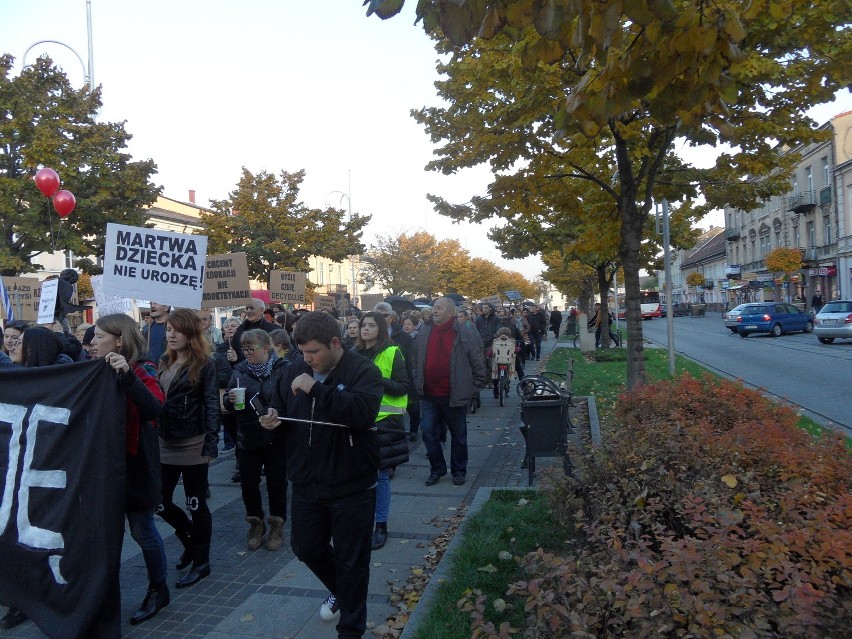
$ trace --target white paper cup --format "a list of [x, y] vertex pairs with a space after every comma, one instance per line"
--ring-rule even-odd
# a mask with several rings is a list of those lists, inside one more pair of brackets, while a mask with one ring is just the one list
[[230, 389], [235, 394], [234, 403], [233, 401], [235, 410], [245, 410], [245, 388], [243, 387]]

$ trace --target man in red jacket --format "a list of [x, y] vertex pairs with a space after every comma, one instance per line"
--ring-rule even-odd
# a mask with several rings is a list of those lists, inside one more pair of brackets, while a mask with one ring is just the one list
[[454, 300], [445, 297], [437, 300], [433, 305], [432, 324], [421, 327], [415, 341], [416, 346], [415, 387], [421, 398], [421, 428], [431, 468], [426, 485], [433, 486], [448, 471], [440, 440], [440, 424], [446, 421], [452, 438], [450, 468], [455, 486], [465, 484], [468, 455], [466, 416], [471, 400], [485, 384], [485, 371], [481, 340], [475, 330], [458, 323]]

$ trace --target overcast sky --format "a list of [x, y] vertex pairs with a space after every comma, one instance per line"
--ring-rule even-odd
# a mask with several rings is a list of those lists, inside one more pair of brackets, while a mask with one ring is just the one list
[[[200, 205], [224, 198], [235, 188], [243, 165], [253, 172], [307, 171], [301, 198], [310, 207], [334, 206], [348, 209], [348, 192], [353, 211], [374, 216], [364, 238], [367, 244], [377, 235], [425, 229], [439, 238], [456, 238], [475, 256], [489, 259], [534, 279], [543, 268], [538, 259], [505, 261], [486, 237], [487, 227], [453, 223], [433, 212], [425, 194], [432, 193], [459, 204], [486, 190], [488, 170], [480, 167], [451, 177], [423, 171], [434, 149], [426, 133], [409, 115], [410, 109], [439, 103], [434, 90], [436, 54], [421, 25], [413, 26], [415, 0], [407, 0], [403, 14], [387, 21], [366, 17], [360, 0], [91, 0], [94, 80], [103, 87], [102, 120], [123, 121], [131, 134], [130, 151], [136, 159], [151, 158], [159, 165], [154, 180], [169, 198], [186, 201], [192, 188]], [[19, 70], [25, 50], [39, 40], [58, 39], [76, 50], [87, 63], [86, 0], [0, 0], [0, 49], [16, 57]], [[76, 87], [84, 83], [84, 70], [74, 54], [57, 44], [38, 44], [27, 53], [28, 64], [44, 52], [60, 64]], [[843, 104], [828, 105], [815, 116], [820, 122], [852, 106], [847, 92]]]

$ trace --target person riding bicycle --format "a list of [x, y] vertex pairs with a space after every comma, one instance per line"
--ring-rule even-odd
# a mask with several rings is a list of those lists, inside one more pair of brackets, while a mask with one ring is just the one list
[[497, 330], [493, 341], [487, 352], [491, 362], [491, 372], [493, 393], [494, 399], [498, 398], [499, 384], [499, 371], [501, 366], [508, 366], [508, 379], [516, 378], [516, 370], [515, 365], [516, 355], [520, 350], [512, 336], [510, 328], [502, 327]]

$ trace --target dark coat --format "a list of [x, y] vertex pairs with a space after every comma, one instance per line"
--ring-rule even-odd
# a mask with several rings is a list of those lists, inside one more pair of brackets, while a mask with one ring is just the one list
[[[456, 334], [450, 354], [450, 392], [449, 405], [453, 407], [469, 406], [472, 398], [485, 384], [485, 367], [481, 339], [475, 330], [462, 325], [454, 317], [453, 321]], [[416, 391], [422, 398], [423, 392], [425, 363], [428, 344], [433, 326], [430, 322], [421, 328], [415, 341], [417, 355], [414, 370]]]
[[555, 309], [551, 311], [550, 318], [550, 326], [552, 331], [558, 336], [562, 321], [562, 313]]
[[218, 436], [220, 412], [217, 371], [215, 362], [211, 358], [203, 370], [198, 384], [194, 385], [190, 383], [187, 370], [182, 368], [166, 390], [166, 398], [158, 424], [158, 434], [165, 440], [182, 439], [204, 434], [205, 437], [201, 455], [213, 458], [218, 456]]
[[481, 315], [476, 318], [475, 325], [480, 336], [484, 347], [490, 346], [493, 341], [495, 333], [500, 326], [500, 320], [491, 308], [488, 315]]
[[236, 411], [226, 392], [223, 398], [223, 402], [225, 409], [233, 413], [236, 419], [237, 433], [237, 447], [241, 450], [258, 450], [282, 439], [284, 435], [283, 429], [270, 430], [264, 429], [259, 423], [257, 415], [247, 402], [258, 393], [264, 406], [270, 406], [281, 378], [289, 362], [283, 358], [278, 358], [273, 364], [270, 377], [260, 379], [251, 372], [246, 361], [241, 362], [236, 365], [227, 384], [227, 390], [237, 387], [237, 382], [246, 389], [246, 410]]
[[[162, 502], [162, 488], [159, 455], [159, 445], [154, 434], [162, 408], [164, 396], [158, 380], [154, 375], [155, 369], [152, 362], [140, 362], [119, 377], [119, 385], [126, 394], [128, 404], [126, 429], [138, 432], [135, 444], [136, 453], [125, 450], [126, 476], [126, 485], [125, 489], [127, 510], [152, 510]], [[131, 419], [137, 420], [135, 425], [130, 424]]]
[[302, 373], [313, 375], [312, 369], [300, 358], [286, 368], [271, 404], [283, 416], [342, 424], [338, 426], [282, 421], [280, 428], [284, 429], [288, 458], [288, 475], [295, 488], [317, 499], [334, 499], [366, 490], [375, 485], [379, 466], [379, 451], [375, 423], [384, 392], [381, 372], [372, 361], [351, 351], [343, 351], [341, 359], [324, 381], [314, 384], [310, 393], [298, 392], [294, 395], [291, 390], [292, 381]]
[[[404, 419], [404, 415], [390, 415], [376, 422], [379, 447], [380, 469], [392, 468], [409, 461], [409, 448]], [[401, 349], [397, 349], [390, 378], [383, 377], [384, 394], [397, 397], [409, 394], [410, 390], [406, 365]], [[376, 356], [381, 352], [370, 349], [359, 353], [374, 361]]]

